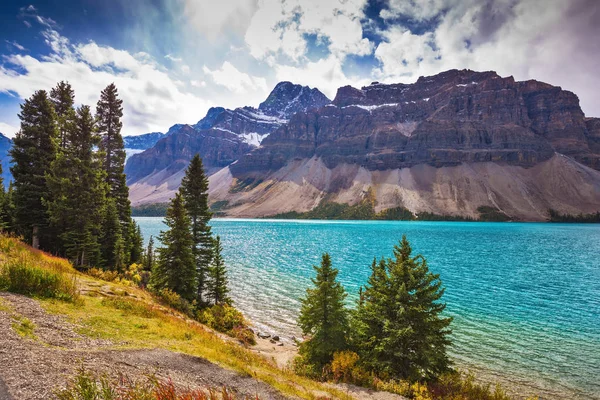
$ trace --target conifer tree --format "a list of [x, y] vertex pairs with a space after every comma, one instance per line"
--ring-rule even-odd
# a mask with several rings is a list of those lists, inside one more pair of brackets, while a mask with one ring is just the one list
[[74, 92], [71, 86], [68, 82], [61, 81], [51, 90], [50, 95], [57, 117], [58, 135], [59, 133], [58, 144], [60, 149], [66, 149], [72, 131], [75, 127], [76, 121], [76, 116], [74, 106]]
[[206, 284], [207, 298], [216, 305], [231, 304], [231, 300], [228, 296], [229, 291], [228, 284], [227, 270], [222, 255], [222, 247], [220, 239], [218, 235], [213, 241], [213, 249], [212, 262], [208, 271], [208, 278]]
[[5, 203], [7, 195], [4, 186], [2, 175], [2, 165], [0, 162], [0, 232], [7, 231], [8, 227], [8, 222], [5, 220], [7, 219], [5, 213], [6, 212], [5, 207]]
[[192, 223], [192, 234], [194, 242], [194, 254], [196, 261], [196, 266], [198, 281], [197, 298], [198, 304], [202, 305], [204, 303], [203, 294], [206, 288], [206, 278], [211, 259], [213, 252], [213, 240], [211, 234], [211, 228], [208, 224], [212, 216], [208, 204], [208, 180], [204, 172], [202, 160], [197, 153], [192, 159], [183, 178], [180, 190], [183, 196], [185, 206]]
[[100, 145], [100, 149], [104, 156], [103, 166], [106, 173], [106, 182], [109, 187], [109, 197], [114, 199], [117, 207], [120, 221], [125, 228], [130, 222], [131, 212], [128, 197], [128, 189], [126, 183], [126, 177], [124, 173], [125, 153], [123, 139], [120, 132], [122, 127], [121, 119], [123, 114], [122, 100], [118, 98], [118, 92], [116, 87], [113, 82], [105, 88], [102, 92], [96, 108], [96, 115], [98, 131], [101, 136]]
[[36, 92], [21, 105], [21, 112], [18, 116], [21, 120], [21, 128], [13, 141], [13, 146], [10, 151], [13, 161], [11, 169], [14, 181], [15, 220], [19, 232], [36, 248], [40, 247], [40, 240], [42, 248], [48, 248], [52, 239], [46, 235], [49, 222], [47, 211], [44, 201], [50, 201], [50, 195], [45, 174], [56, 157], [58, 132], [56, 122], [56, 114], [52, 103], [49, 99], [46, 91], [41, 90]]
[[99, 259], [100, 254], [99, 237], [101, 228], [102, 210], [107, 190], [100, 158], [93, 148], [97, 145], [99, 138], [95, 132], [94, 119], [88, 106], [82, 106], [76, 111], [75, 125], [68, 133], [65, 139], [65, 148], [58, 154], [47, 175], [47, 181], [52, 194], [52, 200], [47, 203], [51, 224], [55, 227], [61, 242], [61, 252], [73, 261], [76, 266], [95, 264]]
[[299, 323], [304, 335], [309, 335], [310, 339], [301, 344], [300, 353], [307, 363], [314, 366], [318, 369], [330, 362], [335, 352], [346, 349], [349, 327], [348, 312], [344, 304], [344, 300], [347, 295], [343, 287], [337, 280], [338, 270], [333, 268], [329, 254], [325, 253], [322, 257], [321, 265], [312, 267], [316, 270], [316, 278], [311, 279], [315, 287], [307, 289], [306, 297], [302, 301]]
[[150, 236], [143, 263], [143, 270], [151, 272], [153, 268], [154, 264], [154, 241], [153, 236]]
[[125, 244], [121, 232], [122, 232], [115, 200], [111, 198], [107, 198], [103, 214], [101, 231], [102, 235], [100, 239], [101, 257], [101, 265], [106, 269], [114, 270], [122, 272], [125, 266]]
[[130, 235], [129, 246], [130, 244], [129, 253], [129, 264], [137, 263], [141, 263], [143, 256], [143, 236], [140, 227], [132, 218], [130, 226]]
[[441, 315], [446, 305], [439, 301], [444, 293], [439, 276], [430, 272], [425, 259], [420, 255], [412, 256], [412, 248], [404, 235], [400, 244], [394, 247], [394, 258], [373, 263], [371, 276], [367, 286], [363, 292], [354, 319], [355, 344], [359, 350], [359, 354], [364, 365], [371, 370], [398, 379], [421, 380], [434, 378], [449, 368], [449, 360], [445, 349], [451, 344], [448, 336], [451, 332], [449, 328], [452, 319]]
[[[14, 214], [13, 191], [13, 185], [11, 180], [7, 191], [4, 191], [3, 184], [1, 188], [2, 192], [2, 200], [0, 204], [0, 230], [5, 231], [3, 232], [13, 233], [15, 228], [14, 221]], [[0, 176], [1, 174], [1, 165], [0, 167]]]
[[162, 231], [159, 238], [164, 247], [158, 249], [158, 259], [151, 277], [151, 285], [157, 289], [169, 289], [177, 293], [183, 298], [191, 302], [196, 298], [196, 275], [194, 255], [192, 250], [193, 242], [191, 231], [191, 222], [186, 212], [181, 194], [177, 193], [168, 207], [165, 222], [168, 228], [166, 231]]

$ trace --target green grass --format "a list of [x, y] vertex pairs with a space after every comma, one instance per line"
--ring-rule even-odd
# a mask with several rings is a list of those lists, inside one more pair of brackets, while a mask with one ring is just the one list
[[35, 339], [37, 338], [34, 332], [35, 328], [35, 324], [30, 320], [27, 317], [14, 317], [14, 320], [12, 324], [12, 327], [21, 337]]

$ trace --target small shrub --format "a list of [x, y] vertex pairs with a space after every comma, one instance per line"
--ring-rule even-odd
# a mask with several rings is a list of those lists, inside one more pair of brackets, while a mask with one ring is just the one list
[[168, 289], [163, 289], [153, 293], [160, 303], [164, 305], [172, 308], [178, 311], [191, 317], [193, 316], [193, 309], [192, 305], [178, 294]]
[[119, 275], [117, 271], [107, 271], [96, 268], [90, 268], [85, 272], [89, 275], [95, 278], [109, 282], [114, 282], [119, 279]]
[[353, 374], [356, 368], [359, 357], [355, 352], [349, 351], [342, 351], [334, 353], [333, 358], [330, 369], [334, 380], [338, 382], [355, 383], [355, 378], [354, 380]]
[[253, 332], [248, 329], [246, 320], [241, 312], [232, 306], [226, 304], [222, 305], [216, 305], [200, 310], [196, 316], [197, 320], [213, 329], [227, 334], [238, 339], [246, 344], [255, 344], [255, 340]]

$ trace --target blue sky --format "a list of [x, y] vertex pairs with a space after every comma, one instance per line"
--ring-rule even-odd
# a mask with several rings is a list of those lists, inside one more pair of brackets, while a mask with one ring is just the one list
[[189, 0], [82, 0], [76, 1], [55, 0], [51, 1], [4, 1], [0, 6], [0, 131], [12, 137], [18, 128], [19, 104], [37, 89], [49, 89], [59, 80], [67, 80], [75, 87], [77, 103], [95, 105], [101, 88], [115, 81], [125, 103], [124, 135], [167, 130], [173, 123], [196, 123], [211, 106], [259, 105], [278, 81], [287, 80], [318, 88], [333, 99], [338, 87], [345, 85], [362, 86], [372, 81], [409, 83], [424, 75], [430, 75], [452, 68], [495, 70], [502, 76], [513, 75], [517, 80], [538, 79], [576, 92], [587, 116], [600, 116], [600, 23], [600, 2], [593, 0], [232, 0], [207, 1]]

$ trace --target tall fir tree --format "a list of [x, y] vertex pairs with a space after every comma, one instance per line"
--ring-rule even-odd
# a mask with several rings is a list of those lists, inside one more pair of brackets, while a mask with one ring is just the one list
[[146, 249], [143, 262], [143, 270], [146, 271], [151, 272], [153, 268], [155, 262], [155, 258], [154, 241], [153, 236], [150, 236], [147, 248]]
[[[13, 200], [13, 186], [12, 181], [9, 184], [8, 190], [4, 192], [4, 186], [1, 187], [2, 193], [2, 200], [0, 204], [0, 226], [2, 231], [9, 233], [14, 233], [15, 229], [14, 218], [14, 209], [15, 211]], [[0, 167], [0, 176], [1, 174], [1, 165]]]
[[208, 271], [206, 286], [206, 294], [209, 301], [216, 305], [231, 304], [231, 300], [228, 295], [229, 293], [228, 280], [226, 266], [222, 254], [222, 247], [220, 238], [218, 235], [213, 241], [212, 258], [212, 262]]
[[103, 154], [103, 167], [106, 172], [105, 178], [108, 186], [108, 197], [114, 200], [120, 224], [120, 230], [119, 235], [121, 239], [119, 243], [124, 248], [124, 263], [128, 263], [132, 258], [131, 251], [137, 251], [131, 229], [132, 223], [130, 202], [128, 198], [129, 192], [126, 182], [126, 176], [124, 172], [124, 166], [126, 157], [123, 139], [121, 134], [123, 110], [122, 101], [118, 96], [118, 90], [112, 82], [101, 93], [100, 99], [97, 104], [96, 111], [97, 128], [101, 138], [98, 150]]
[[129, 256], [128, 263], [131, 264], [135, 263], [137, 264], [142, 262], [143, 254], [143, 238], [140, 226], [132, 219], [130, 224], [129, 233], [129, 238], [128, 242], [129, 246], [128, 251], [127, 250]]
[[96, 110], [96, 115], [98, 131], [101, 136], [100, 145], [100, 149], [104, 155], [103, 166], [106, 172], [106, 181], [109, 187], [109, 196], [115, 200], [119, 215], [119, 219], [123, 225], [129, 224], [130, 218], [130, 204], [128, 198], [128, 191], [124, 169], [125, 160], [126, 156], [124, 148], [124, 143], [121, 134], [123, 110], [122, 101], [118, 96], [118, 91], [113, 82], [102, 91]]
[[312, 279], [314, 287], [307, 289], [306, 297], [302, 299], [302, 304], [299, 319], [299, 324], [304, 335], [309, 335], [310, 339], [301, 344], [300, 353], [306, 362], [318, 370], [331, 361], [334, 353], [346, 349], [349, 330], [349, 321], [348, 312], [344, 303], [347, 294], [342, 286], [337, 280], [338, 270], [332, 267], [330, 255], [326, 252], [322, 257], [321, 266], [314, 266], [316, 277]]
[[76, 111], [75, 126], [69, 131], [65, 141], [65, 146], [52, 164], [47, 176], [48, 185], [52, 193], [52, 200], [47, 203], [51, 223], [55, 226], [59, 236], [61, 245], [61, 253], [71, 259], [76, 266], [96, 264], [100, 258], [100, 251], [99, 238], [101, 229], [102, 209], [106, 196], [107, 188], [99, 155], [94, 149], [99, 142], [99, 138], [95, 131], [94, 118], [88, 106], [82, 106]]
[[446, 304], [439, 302], [444, 292], [439, 276], [430, 272], [425, 259], [420, 255], [412, 256], [412, 248], [404, 235], [400, 244], [394, 247], [394, 258], [373, 263], [371, 275], [355, 314], [354, 327], [355, 336], [353, 340], [358, 349], [361, 360], [370, 370], [394, 378], [415, 381], [431, 379], [448, 370], [450, 364], [446, 351], [450, 343], [448, 336], [451, 332], [449, 328], [452, 318], [441, 316]]
[[52, 238], [48, 233], [49, 218], [44, 201], [50, 201], [50, 194], [46, 180], [46, 172], [56, 157], [57, 149], [58, 132], [54, 107], [45, 90], [38, 90], [22, 104], [20, 113], [21, 127], [13, 141], [13, 146], [10, 151], [13, 161], [11, 169], [14, 181], [15, 220], [19, 233], [36, 248], [40, 247], [48, 249], [51, 244]]
[[192, 250], [194, 241], [191, 232], [191, 221], [185, 209], [182, 195], [178, 192], [171, 201], [164, 221], [168, 229], [160, 233], [159, 240], [165, 246], [158, 249], [158, 258], [151, 277], [151, 285], [157, 289], [167, 289], [171, 290], [190, 302], [196, 298], [196, 272], [194, 255]]
[[7, 215], [5, 215], [6, 212], [5, 205], [7, 194], [5, 190], [2, 175], [2, 166], [0, 162], [0, 232], [4, 232], [8, 231], [9, 225], [7, 219]]
[[58, 143], [60, 149], [65, 149], [68, 145], [72, 132], [75, 128], [76, 120], [76, 115], [74, 107], [74, 92], [71, 86], [68, 82], [61, 81], [50, 92], [50, 97], [57, 115]]
[[120, 272], [123, 272], [125, 267], [126, 248], [122, 235], [122, 230], [117, 207], [114, 199], [107, 197], [103, 212], [100, 242], [101, 258], [101, 265], [104, 269], [108, 269]]
[[194, 254], [196, 262], [197, 277], [198, 281], [197, 298], [198, 304], [204, 304], [203, 293], [206, 289], [206, 279], [213, 252], [213, 241], [209, 222], [212, 216], [208, 204], [208, 179], [204, 172], [202, 160], [197, 153], [191, 161], [182, 180], [180, 190], [183, 196], [185, 206], [192, 223], [192, 234], [194, 242]]

